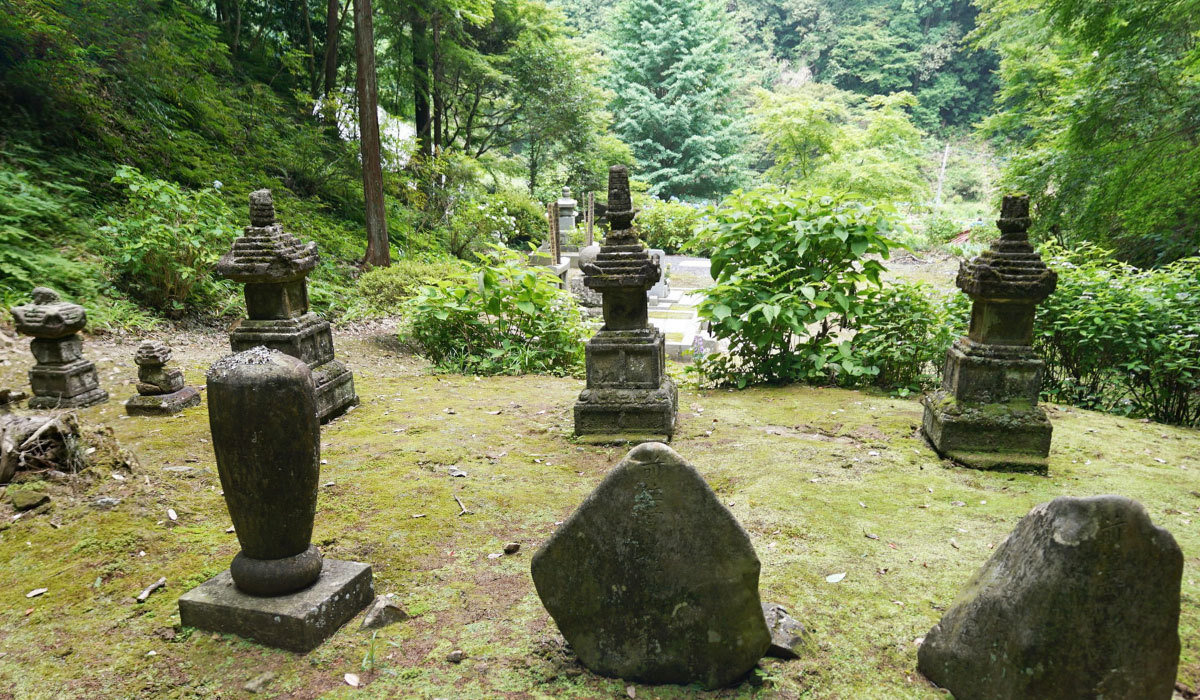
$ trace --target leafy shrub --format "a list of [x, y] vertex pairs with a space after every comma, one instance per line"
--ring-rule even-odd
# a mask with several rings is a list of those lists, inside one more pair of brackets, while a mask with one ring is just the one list
[[68, 185], [52, 185], [5, 160], [0, 160], [0, 295], [7, 301], [23, 299], [29, 290], [38, 285], [47, 285], [68, 293], [84, 291], [88, 271], [79, 263], [64, 258], [51, 244], [62, 236], [82, 235], [74, 217], [76, 213], [75, 201], [82, 189]]
[[519, 190], [505, 189], [485, 198], [492, 206], [513, 219], [513, 229], [505, 243], [511, 247], [526, 249], [530, 243], [537, 245], [544, 241], [549, 231], [545, 207], [526, 193]]
[[571, 294], [558, 288], [556, 277], [543, 268], [525, 266], [517, 253], [493, 247], [491, 258], [436, 285], [423, 287], [404, 307], [407, 327], [403, 333], [421, 355], [430, 360], [438, 370], [468, 374], [507, 374], [544, 373], [562, 375], [576, 372], [582, 367], [585, 330]]
[[1039, 308], [1035, 328], [1035, 348], [1047, 364], [1042, 393], [1048, 399], [1106, 411], [1146, 416], [1161, 422], [1191, 425], [1200, 424], [1200, 258], [1185, 259], [1159, 269], [1141, 270], [1114, 260], [1111, 252], [1084, 243], [1074, 251], [1047, 246], [1048, 264], [1059, 273], [1058, 289]]
[[189, 304], [196, 304], [211, 296], [213, 281], [209, 273], [236, 233], [233, 214], [215, 189], [209, 188], [188, 192], [172, 182], [144, 177], [136, 168], [121, 165], [112, 181], [127, 187], [127, 202], [116, 217], [108, 217], [108, 224], [100, 229], [116, 283], [151, 306], [170, 315], [177, 315]]
[[[678, 254], [685, 245], [694, 238], [697, 228], [702, 222], [703, 209], [683, 202], [653, 199], [638, 212], [635, 223], [637, 234], [649, 248], [662, 249], [668, 255]], [[695, 253], [702, 254], [703, 250]]]
[[418, 293], [423, 286], [431, 286], [452, 278], [463, 269], [462, 263], [450, 260], [430, 260], [401, 259], [393, 262], [389, 267], [373, 268], [358, 278], [356, 290], [368, 311], [385, 315], [397, 313], [404, 302]]
[[931, 388], [938, 382], [948, 349], [955, 339], [966, 331], [970, 304], [969, 297], [955, 290], [943, 291], [922, 282], [895, 282], [876, 290], [868, 290], [864, 296], [863, 311], [854, 322], [857, 332], [852, 341], [854, 354], [864, 366], [877, 370], [873, 375], [866, 375], [875, 386], [896, 390], [901, 396]]
[[854, 355], [851, 342], [838, 332], [852, 326], [863, 310], [867, 285], [879, 286], [884, 266], [875, 256], [886, 258], [893, 242], [887, 237], [896, 229], [891, 210], [830, 196], [762, 189], [732, 194], [702, 227], [700, 237], [712, 250], [712, 273], [717, 282], [699, 308], [702, 316], [710, 321], [713, 334], [730, 342], [730, 352], [708, 355], [693, 366], [705, 383], [742, 386], [759, 383], [824, 382], [846, 375], [874, 374], [875, 368], [864, 366]]
[[453, 256], [466, 259], [493, 245], [519, 245], [525, 242], [544, 239], [548, 228], [544, 211], [538, 204], [528, 197], [522, 198], [518, 193], [504, 192], [500, 194], [480, 194], [470, 199], [461, 200], [453, 206], [446, 231], [446, 247]]

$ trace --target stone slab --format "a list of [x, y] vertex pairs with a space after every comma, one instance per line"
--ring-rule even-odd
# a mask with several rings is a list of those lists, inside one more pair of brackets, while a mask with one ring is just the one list
[[992, 404], [973, 407], [957, 403], [943, 390], [927, 395], [924, 399], [923, 431], [933, 448], [941, 455], [965, 466], [977, 469], [1045, 473], [1048, 469], [1048, 459], [1053, 427], [1042, 408]]
[[374, 599], [372, 572], [369, 564], [331, 559], [325, 559], [320, 577], [312, 586], [292, 594], [274, 597], [259, 597], [246, 594], [236, 589], [228, 569], [181, 596], [179, 603], [181, 625], [224, 634], [235, 634], [267, 646], [299, 652], [308, 652], [321, 644]]
[[176, 414], [186, 408], [196, 406], [201, 403], [201, 395], [196, 387], [186, 386], [181, 390], [167, 394], [145, 395], [140, 394], [130, 398], [125, 405], [126, 414], [133, 416], [164, 416]]
[[110, 396], [106, 391], [96, 388], [74, 396], [68, 397], [57, 395], [35, 395], [29, 401], [29, 408], [37, 410], [68, 408], [82, 408], [96, 405], [106, 402]]

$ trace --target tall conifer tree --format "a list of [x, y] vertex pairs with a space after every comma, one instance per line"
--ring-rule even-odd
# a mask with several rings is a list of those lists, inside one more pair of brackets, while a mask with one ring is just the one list
[[613, 91], [614, 131], [632, 148], [638, 161], [638, 176], [651, 182], [653, 194], [663, 197], [716, 198], [728, 193], [743, 181], [746, 160], [743, 154], [744, 127], [735, 116], [741, 111], [736, 96], [738, 81], [738, 56], [733, 46], [732, 19], [716, 0], [625, 0], [613, 17], [612, 71], [608, 85]]

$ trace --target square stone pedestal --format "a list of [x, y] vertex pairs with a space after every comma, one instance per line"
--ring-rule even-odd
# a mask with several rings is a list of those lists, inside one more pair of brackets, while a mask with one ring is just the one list
[[274, 597], [261, 597], [249, 595], [238, 590], [227, 570], [181, 596], [179, 604], [182, 625], [219, 633], [232, 633], [267, 646], [299, 652], [308, 652], [318, 646], [373, 600], [374, 594], [371, 566], [364, 563], [325, 559], [320, 577], [313, 585], [295, 593]]
[[1051, 424], [1042, 408], [1021, 403], [963, 404], [943, 390], [929, 394], [923, 399], [924, 407], [923, 430], [933, 448], [942, 456], [969, 467], [978, 469], [1046, 473], [1052, 432]]
[[178, 391], [166, 394], [150, 395], [135, 395], [126, 402], [125, 407], [127, 414], [133, 416], [163, 416], [172, 415], [181, 411], [186, 408], [201, 404], [201, 398], [197, 387], [186, 386]]
[[677, 388], [665, 372], [664, 336], [658, 329], [651, 327], [634, 330], [601, 330], [586, 345], [587, 386], [574, 406], [575, 434], [588, 443], [632, 443], [669, 440], [674, 433], [677, 411]]
[[108, 393], [99, 388], [99, 380], [93, 363], [87, 360], [77, 359], [62, 365], [48, 365], [38, 364], [29, 370], [29, 377], [34, 396], [30, 399], [29, 406], [32, 409], [81, 408], [105, 402], [108, 398]]

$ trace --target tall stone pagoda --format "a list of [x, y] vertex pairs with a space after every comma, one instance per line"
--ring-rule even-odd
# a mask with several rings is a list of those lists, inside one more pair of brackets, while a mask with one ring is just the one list
[[56, 292], [43, 286], [32, 290], [33, 303], [14, 306], [11, 310], [17, 332], [34, 337], [29, 346], [37, 364], [28, 371], [33, 395], [29, 402], [30, 409], [46, 409], [87, 407], [107, 401], [108, 393], [101, 389], [94, 363], [83, 358], [83, 341], [77, 333], [87, 325], [86, 312], [82, 306], [62, 301]]
[[610, 231], [594, 262], [582, 264], [585, 286], [602, 294], [604, 326], [586, 345], [586, 387], [574, 407], [575, 435], [627, 437], [635, 439], [669, 438], [674, 432], [677, 408], [677, 389], [665, 371], [665, 337], [660, 330], [649, 324], [646, 291], [659, 279], [660, 267], [651, 258], [634, 233], [632, 223], [635, 216], [629, 188], [627, 167], [619, 165], [610, 168], [607, 218], [610, 223]]
[[271, 191], [264, 189], [250, 193], [250, 224], [216, 265], [217, 275], [243, 284], [248, 317], [230, 334], [232, 351], [239, 352], [259, 346], [275, 349], [304, 361], [311, 368], [316, 389], [317, 416], [323, 422], [337, 416], [358, 402], [351, 372], [335, 358], [330, 324], [309, 309], [306, 278], [319, 261], [315, 241], [304, 244], [294, 235], [284, 232], [276, 220]]
[[1038, 401], [1044, 366], [1031, 347], [1036, 306], [1056, 289], [1057, 277], [1028, 242], [1029, 198], [1023, 196], [1005, 196], [997, 225], [1002, 236], [978, 257], [961, 265], [955, 284], [973, 299], [969, 333], [957, 340], [948, 351], [942, 389], [925, 396], [923, 429], [932, 446], [942, 455], [973, 468], [1046, 472], [1052, 427]]

